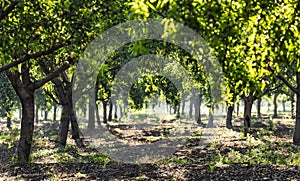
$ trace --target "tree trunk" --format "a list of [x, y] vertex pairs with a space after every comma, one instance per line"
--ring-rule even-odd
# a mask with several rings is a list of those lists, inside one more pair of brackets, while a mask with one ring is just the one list
[[210, 107], [209, 108], [209, 118], [207, 127], [210, 128], [214, 127], [213, 126], [213, 117], [214, 107], [212, 106]]
[[72, 139], [74, 139], [76, 143], [76, 145], [80, 148], [86, 147], [85, 146], [83, 142], [83, 137], [82, 133], [81, 133], [79, 128], [78, 123], [74, 109], [72, 104], [70, 105], [72, 105], [71, 109], [71, 113], [70, 118], [72, 130]]
[[248, 131], [251, 126], [251, 112], [254, 99], [255, 98], [251, 95], [247, 96], [243, 96], [244, 102], [244, 136], [247, 136]]
[[99, 110], [99, 106], [100, 105], [96, 104], [96, 116], [98, 127], [99, 128], [101, 124], [101, 122]]
[[192, 118], [193, 108], [193, 96], [190, 97], [189, 106], [189, 118]]
[[257, 114], [258, 118], [261, 118], [261, 103], [262, 99], [260, 97], [257, 101]]
[[11, 124], [12, 110], [12, 106], [14, 105], [7, 105], [6, 112], [7, 124], [7, 128], [10, 129], [11, 128]]
[[185, 112], [184, 114], [185, 108], [185, 102], [186, 102], [184, 98], [182, 101], [181, 112], [181, 116], [182, 114], [184, 117]]
[[45, 110], [44, 113], [45, 117], [44, 115], [44, 120], [47, 121], [48, 119], [48, 110]]
[[113, 106], [114, 108], [114, 119], [116, 119], [116, 121], [118, 117], [117, 112], [117, 105], [115, 101]]
[[180, 104], [176, 106], [177, 110], [176, 118], [179, 119], [180, 117]]
[[112, 121], [112, 115], [113, 109], [113, 105], [111, 101], [109, 101], [109, 108], [108, 121]]
[[201, 104], [200, 99], [200, 95], [198, 94], [199, 95], [194, 95], [194, 103], [195, 117], [195, 121], [199, 124], [201, 124], [201, 115], [200, 108]]
[[54, 103], [53, 116], [53, 122], [56, 122], [57, 109], [57, 105], [55, 104]]
[[37, 125], [39, 122], [39, 113], [38, 115], [39, 106], [36, 106], [35, 113], [35, 119]]
[[22, 96], [21, 100], [22, 108], [22, 112], [21, 129], [21, 133], [18, 148], [17, 154], [18, 156], [18, 162], [28, 162], [31, 150], [32, 139], [33, 135], [34, 125], [34, 91], [27, 91], [27, 95], [20, 95]]
[[105, 123], [106, 125], [107, 121], [107, 102], [106, 101], [102, 101], [103, 107], [103, 123]]
[[293, 137], [293, 143], [296, 145], [300, 145], [300, 72], [297, 72], [296, 75], [297, 87], [297, 91], [298, 93], [296, 95], [296, 120], [295, 129]]
[[239, 106], [240, 104], [238, 100], [237, 104], [236, 108], [237, 106], [236, 115], [238, 118], [239, 116]]
[[70, 107], [67, 103], [62, 105], [62, 110], [60, 123], [59, 138], [59, 142], [60, 146], [65, 147], [66, 145], [67, 137], [69, 129], [70, 115], [70, 111], [72, 111], [68, 109], [70, 109]]
[[88, 129], [89, 131], [93, 131], [95, 128], [95, 106], [94, 108], [95, 101], [90, 98], [89, 102], [88, 113]]
[[119, 108], [120, 112], [120, 118], [124, 116], [122, 106], [120, 104]]
[[228, 107], [226, 119], [226, 128], [231, 129], [232, 129], [233, 125], [232, 127], [232, 118], [234, 107], [233, 105], [229, 105]]
[[293, 91], [291, 94], [291, 115], [292, 119], [295, 119], [295, 113], [294, 115], [295, 111], [295, 94]]
[[285, 101], [282, 101], [283, 112], [286, 112]]
[[274, 110], [272, 111], [274, 111], [273, 116], [273, 118], [278, 118], [277, 108], [278, 108], [277, 102], [277, 98], [279, 94], [278, 93], [274, 93], [273, 102], [274, 106]]

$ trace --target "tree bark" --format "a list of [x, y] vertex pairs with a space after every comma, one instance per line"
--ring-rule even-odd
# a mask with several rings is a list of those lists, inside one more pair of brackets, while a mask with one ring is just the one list
[[37, 125], [39, 122], [39, 114], [38, 113], [39, 107], [40, 106], [36, 105], [35, 114], [35, 120]]
[[209, 106], [209, 118], [207, 127], [210, 128], [214, 127], [213, 126], [213, 118], [214, 120], [213, 116], [214, 108], [212, 105], [210, 108]]
[[199, 124], [201, 124], [201, 115], [200, 108], [201, 104], [200, 99], [200, 95], [194, 95], [194, 101], [193, 99], [194, 103], [195, 117], [195, 121]]
[[120, 114], [120, 118], [124, 116], [123, 110], [121, 105], [119, 106]]
[[100, 105], [96, 104], [96, 109], [95, 107], [96, 111], [96, 116], [98, 127], [100, 127], [101, 123], [100, 115], [99, 110], [99, 106]]
[[251, 126], [251, 112], [254, 99], [255, 98], [251, 95], [247, 96], [242, 96], [244, 101], [244, 136], [247, 136], [248, 131]]
[[237, 104], [236, 108], [237, 106], [236, 115], [238, 118], [239, 116], [239, 106], [240, 104], [238, 100]]
[[185, 97], [182, 101], [181, 111], [181, 115], [183, 115], [184, 117], [185, 111], [184, 113], [185, 109], [185, 101], [186, 103], [185, 99]]
[[193, 108], [193, 96], [190, 97], [189, 106], [189, 118], [192, 118]]
[[114, 119], [116, 119], [117, 121], [118, 117], [117, 110], [117, 106], [116, 102], [113, 103], [114, 111]]
[[258, 118], [261, 118], [261, 103], [262, 99], [260, 97], [257, 101], [257, 114]]
[[113, 109], [113, 105], [111, 101], [109, 101], [109, 108], [108, 121], [112, 121], [112, 115]]
[[11, 128], [11, 124], [12, 110], [12, 106], [14, 105], [7, 105], [6, 112], [7, 125], [6, 125], [9, 130]]
[[54, 104], [53, 115], [53, 122], [56, 122], [56, 119], [57, 115], [56, 117], [57, 113], [57, 106], [58, 105]]
[[295, 129], [293, 137], [293, 143], [296, 145], [300, 145], [300, 72], [297, 72], [296, 75], [297, 88], [296, 101], [296, 120]]
[[226, 128], [231, 129], [232, 129], [233, 125], [232, 127], [232, 118], [234, 107], [233, 105], [229, 105], [228, 107], [226, 119]]
[[295, 94], [293, 91], [291, 94], [291, 115], [292, 119], [295, 119]]
[[18, 158], [18, 162], [28, 162], [31, 150], [32, 138], [33, 138], [34, 122], [34, 91], [32, 90], [27, 90], [26, 93], [22, 91], [19, 93], [22, 106], [22, 110], [21, 129], [21, 133], [17, 152]]
[[67, 137], [69, 129], [70, 119], [70, 111], [72, 110], [69, 110], [71, 106], [70, 107], [69, 103], [66, 103], [62, 105], [62, 110], [60, 123], [59, 138], [59, 145], [63, 147], [67, 146], [66, 145]]
[[88, 129], [89, 131], [93, 131], [95, 128], [95, 106], [94, 108], [95, 101], [90, 98], [89, 102], [88, 113], [88, 117], [89, 115], [88, 120]]
[[107, 121], [107, 101], [102, 101], [103, 107], [103, 123], [105, 123], [106, 125]]
[[278, 118], [277, 107], [278, 109], [277, 101], [278, 93], [274, 93], [273, 102], [274, 106], [274, 110], [272, 111], [274, 111], [273, 116], [273, 118]]
[[47, 121], [48, 119], [48, 110], [45, 110], [44, 113], [44, 120]]

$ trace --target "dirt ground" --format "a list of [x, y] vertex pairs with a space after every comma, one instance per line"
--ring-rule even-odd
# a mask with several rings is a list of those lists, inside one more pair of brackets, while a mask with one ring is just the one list
[[[230, 155], [230, 153], [239, 153], [247, 156], [249, 148], [254, 149], [263, 143], [270, 142], [267, 149], [273, 150], [283, 156], [283, 159], [288, 157], [290, 153], [299, 153], [299, 148], [291, 144], [291, 139], [293, 131], [293, 125], [277, 121], [275, 128], [271, 127], [268, 122], [258, 122], [254, 124], [251, 133], [253, 140], [252, 142], [241, 136], [241, 129], [239, 120], [235, 120], [235, 125], [237, 125], [234, 130], [229, 130], [225, 128], [219, 129], [218, 134], [207, 146], [199, 148], [199, 144], [201, 139], [201, 134], [191, 137], [183, 147], [171, 155], [170, 157], [155, 163], [123, 163], [119, 162], [91, 156], [97, 154], [97, 150], [93, 148], [78, 149], [70, 139], [68, 148], [63, 151], [53, 151], [55, 146], [54, 137], [48, 136], [55, 133], [52, 131], [58, 128], [53, 125], [47, 125], [48, 129], [43, 131], [44, 125], [37, 128], [35, 132], [35, 142], [33, 146], [33, 153], [40, 153], [35, 155], [31, 164], [20, 165], [13, 162], [17, 141], [12, 139], [12, 146], [6, 142], [2, 142], [0, 149], [1, 155], [0, 180], [300, 180], [300, 167], [286, 164], [254, 163], [250, 160], [242, 163], [238, 161], [228, 164], [227, 161], [218, 161], [215, 157], [219, 155]], [[146, 136], [155, 136], [159, 130], [164, 130], [157, 127], [147, 131], [139, 131], [135, 130], [134, 135], [129, 133], [134, 131], [132, 130], [114, 126], [110, 130], [119, 136], [119, 138], [139, 142], [150, 143], [151, 141], [143, 138]], [[271, 130], [272, 134], [267, 137], [260, 136], [259, 130]], [[1, 134], [9, 131], [1, 126]]]

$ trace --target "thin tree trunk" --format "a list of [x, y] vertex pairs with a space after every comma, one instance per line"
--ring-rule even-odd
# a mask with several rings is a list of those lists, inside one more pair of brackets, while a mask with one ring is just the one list
[[261, 118], [261, 103], [262, 99], [260, 97], [257, 101], [257, 114], [258, 118]]
[[35, 113], [35, 120], [37, 125], [39, 122], [39, 116], [38, 112], [39, 108], [40, 107], [36, 106]]
[[190, 97], [189, 106], [189, 118], [192, 118], [193, 108], [193, 96]]
[[6, 113], [7, 123], [7, 128], [10, 129], [11, 127], [11, 119], [12, 113], [11, 115], [12, 110], [12, 106], [14, 105], [7, 105]]
[[47, 121], [48, 119], [48, 110], [45, 110], [44, 113], [44, 120]]
[[116, 119], [116, 121], [118, 117], [117, 112], [117, 105], [115, 101], [114, 103], [114, 107], [113, 105], [114, 109], [114, 119]]
[[185, 109], [185, 102], [186, 102], [184, 98], [182, 101], [181, 111], [181, 115], [183, 115], [184, 117], [185, 111], [184, 113]]
[[120, 114], [120, 118], [124, 116], [123, 110], [121, 105], [119, 106]]
[[226, 119], [226, 128], [231, 129], [232, 129], [233, 125], [232, 127], [232, 118], [234, 107], [233, 105], [229, 105], [228, 107]]
[[194, 95], [194, 103], [195, 117], [195, 121], [199, 124], [201, 124], [201, 115], [200, 108], [201, 104], [200, 99], [200, 95], [198, 94], [199, 95]]
[[272, 111], [274, 111], [273, 116], [273, 118], [278, 118], [277, 107], [278, 109], [277, 101], [278, 93], [274, 93], [273, 102], [274, 106], [274, 110]]
[[180, 118], [180, 104], [176, 106], [177, 110], [176, 118]]
[[285, 101], [282, 101], [283, 112], [286, 112]]
[[93, 131], [95, 128], [95, 109], [94, 107], [95, 101], [90, 98], [89, 102], [88, 111], [88, 129], [89, 131]]
[[213, 118], [214, 120], [213, 116], [214, 108], [212, 105], [210, 108], [209, 106], [209, 118], [207, 127], [210, 128], [214, 127], [213, 126]]
[[298, 94], [296, 94], [296, 120], [295, 129], [293, 137], [293, 143], [296, 145], [300, 145], [300, 72], [297, 72], [296, 74], [297, 90]]
[[293, 91], [291, 94], [291, 115], [292, 119], [295, 119], [295, 94]]
[[108, 121], [112, 121], [112, 115], [113, 109], [113, 105], [111, 101], [109, 101], [109, 108]]
[[53, 115], [53, 122], [56, 122], [57, 112], [57, 106], [58, 105], [54, 104]]
[[240, 104], [238, 100], [237, 104], [236, 108], [237, 106], [236, 115], [238, 118], [239, 116], [239, 108]]
[[99, 106], [100, 105], [96, 104], [96, 116], [98, 127], [100, 127], [101, 123], [100, 115], [99, 110]]
[[102, 101], [103, 107], [103, 123], [105, 123], [106, 125], [107, 121], [107, 102], [106, 101]]

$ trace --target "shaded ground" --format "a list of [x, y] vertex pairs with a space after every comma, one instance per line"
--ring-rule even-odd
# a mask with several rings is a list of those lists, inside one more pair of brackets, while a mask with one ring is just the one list
[[[299, 148], [291, 144], [291, 139], [293, 128], [292, 122], [275, 121], [272, 125], [265, 121], [254, 123], [251, 136], [244, 139], [239, 131], [241, 123], [238, 119], [235, 123], [236, 127], [236, 131], [227, 130], [226, 128], [219, 129], [215, 139], [209, 145], [204, 148], [199, 148], [199, 144], [201, 139], [201, 134], [196, 134], [189, 139], [188, 143], [169, 158], [152, 164], [128, 164], [115, 162], [104, 156], [99, 153], [94, 148], [80, 149], [76, 148], [72, 140], [69, 141], [69, 146], [65, 149], [54, 149], [55, 131], [57, 127], [50, 124], [46, 124], [41, 127], [37, 127], [35, 134], [35, 141], [32, 159], [34, 163], [27, 165], [18, 165], [13, 163], [13, 158], [16, 145], [17, 136], [5, 137], [1, 137], [2, 142], [0, 146], [1, 155], [0, 180], [92, 180], [300, 180], [300, 159]], [[153, 130], [141, 131], [136, 130], [135, 134], [129, 134], [124, 127], [114, 127], [112, 131], [118, 134], [119, 137], [124, 139], [142, 142], [150, 142], [144, 137], [149, 136], [155, 136], [168, 133], [162, 128], [154, 127]], [[17, 129], [12, 133], [1, 126], [1, 135], [18, 135]]]

